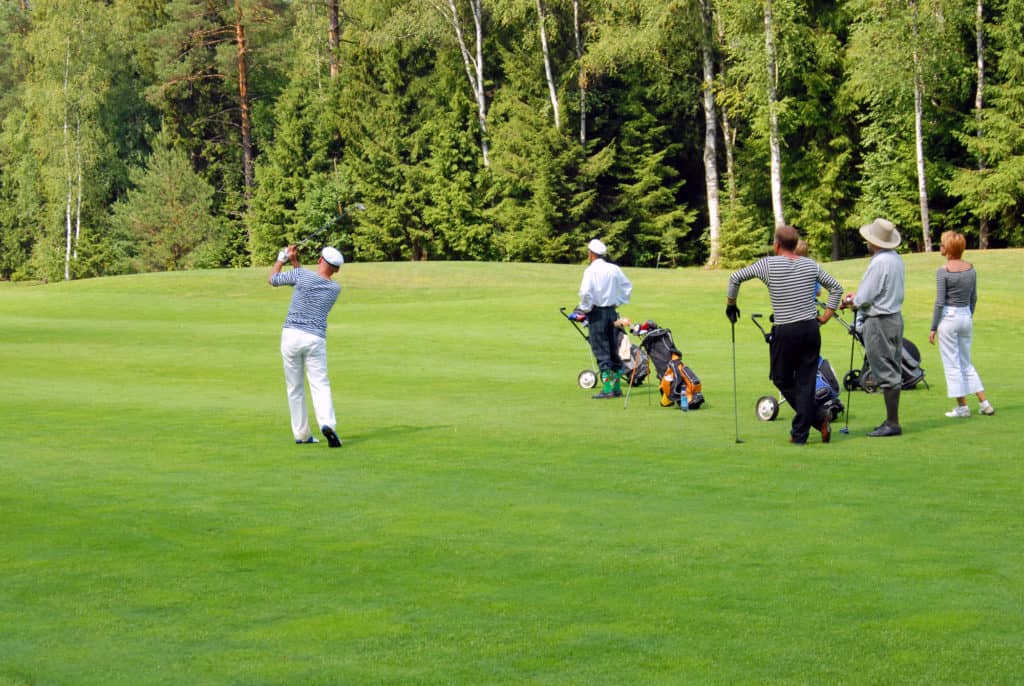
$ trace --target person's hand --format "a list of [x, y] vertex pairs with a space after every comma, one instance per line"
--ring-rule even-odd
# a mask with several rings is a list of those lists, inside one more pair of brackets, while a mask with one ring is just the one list
[[855, 296], [855, 293], [847, 293], [842, 299], [840, 305], [840, 309], [852, 308]]
[[297, 246], [293, 245], [289, 245], [287, 248], [287, 255], [288, 259], [294, 263], [297, 259]]
[[577, 308], [572, 311], [567, 317], [571, 321], [581, 322], [585, 321], [587, 316], [585, 312], [582, 311]]
[[736, 323], [740, 317], [740, 311], [738, 307], [735, 303], [728, 303], [725, 312], [727, 317], [732, 324]]
[[930, 344], [934, 345], [935, 344], [936, 336], [936, 331], [932, 330], [929, 334], [928, 339]]
[[283, 263], [287, 262], [289, 258], [288, 255], [287, 249], [281, 249], [277, 256], [277, 263]]

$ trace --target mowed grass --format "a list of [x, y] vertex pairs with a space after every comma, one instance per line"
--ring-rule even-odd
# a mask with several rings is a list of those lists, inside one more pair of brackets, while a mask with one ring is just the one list
[[[264, 269], [145, 275], [36, 286], [0, 285], [0, 519], [0, 684], [738, 684], [1018, 684], [1024, 674], [1024, 471], [1021, 251], [969, 252], [981, 272], [974, 357], [998, 414], [951, 421], [938, 351], [927, 342], [938, 255], [908, 255], [907, 337], [920, 345], [930, 387], [903, 395], [903, 438], [881, 440], [864, 436], [884, 417], [881, 396], [853, 394], [848, 433], [800, 447], [788, 445], [789, 407], [772, 423], [755, 419], [754, 402], [774, 390], [767, 377], [767, 347], [748, 314], [769, 311], [764, 286], [750, 281], [742, 289], [735, 345], [738, 396], [734, 397], [730, 326], [723, 313], [727, 271], [629, 269], [635, 295], [622, 314], [666, 325], [705, 386], [706, 407], [686, 413], [660, 407], [650, 384], [634, 389], [629, 402], [594, 402], [574, 379], [589, 363], [588, 348], [557, 308], [574, 306], [582, 266], [499, 264], [350, 264], [342, 269], [343, 294], [331, 317], [327, 349], [344, 449], [292, 444], [277, 345], [291, 290], [269, 288]], [[841, 375], [849, 366], [851, 339], [837, 323], [823, 329], [825, 353]], [[828, 265], [847, 290], [855, 290], [867, 260]]]

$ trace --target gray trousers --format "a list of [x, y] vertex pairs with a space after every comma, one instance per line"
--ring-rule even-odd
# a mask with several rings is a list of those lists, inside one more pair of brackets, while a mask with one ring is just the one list
[[901, 365], [903, 345], [903, 319], [900, 313], [867, 317], [863, 321], [862, 334], [866, 359], [881, 389], [900, 389], [902, 384], [902, 376]]

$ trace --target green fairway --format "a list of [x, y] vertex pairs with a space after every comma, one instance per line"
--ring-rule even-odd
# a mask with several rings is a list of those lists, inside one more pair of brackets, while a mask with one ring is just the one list
[[[329, 320], [328, 357], [343, 449], [292, 443], [278, 345], [291, 290], [268, 287], [265, 269], [155, 274], [33, 286], [0, 284], [0, 417], [0, 686], [147, 684], [1019, 684], [1024, 677], [1024, 470], [1022, 442], [1024, 251], [967, 252], [980, 271], [973, 358], [998, 413], [952, 421], [938, 352], [927, 341], [939, 255], [908, 255], [907, 336], [919, 346], [930, 387], [903, 394], [903, 437], [877, 440], [864, 435], [885, 417], [881, 396], [853, 393], [848, 433], [800, 447], [788, 444], [789, 406], [774, 423], [755, 419], [754, 401], [775, 391], [767, 377], [768, 348], [748, 315], [769, 312], [767, 290], [757, 281], [742, 286], [736, 330], [737, 398], [723, 271], [625, 269], [635, 286], [624, 316], [666, 325], [703, 383], [707, 405], [688, 413], [660, 407], [651, 382], [633, 390], [629, 403], [591, 400], [575, 379], [591, 358], [585, 343], [557, 309], [574, 306], [583, 265], [421, 263], [345, 265], [337, 278], [345, 287]], [[824, 352], [840, 375], [849, 367], [851, 339], [836, 322], [823, 328]], [[864, 259], [826, 265], [851, 292], [868, 261]]]

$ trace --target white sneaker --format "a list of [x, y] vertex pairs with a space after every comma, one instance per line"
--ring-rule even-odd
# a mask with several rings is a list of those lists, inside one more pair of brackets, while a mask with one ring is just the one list
[[945, 413], [945, 416], [951, 418], [961, 418], [970, 416], [970, 411], [968, 407], [964, 405], [957, 405], [954, 409], [950, 411]]
[[980, 407], [978, 411], [979, 415], [995, 415], [995, 408], [990, 404]]

